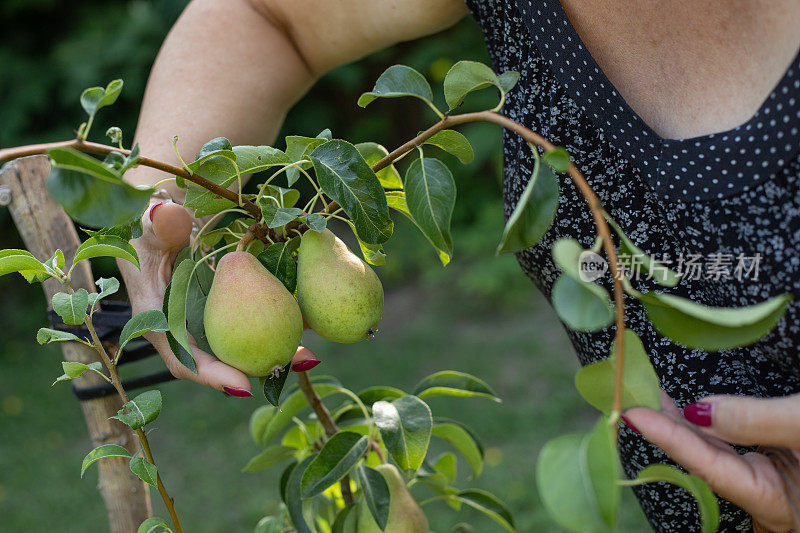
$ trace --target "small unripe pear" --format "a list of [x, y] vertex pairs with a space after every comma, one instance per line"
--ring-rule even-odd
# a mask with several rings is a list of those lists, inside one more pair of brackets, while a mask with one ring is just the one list
[[302, 337], [303, 321], [297, 302], [281, 282], [266, 269], [252, 254], [242, 251], [235, 251], [227, 254], [219, 261], [204, 312], [204, 327], [209, 344], [217, 357], [225, 363], [238, 369], [252, 377], [268, 376], [285, 366], [294, 356]]
[[311, 328], [322, 337], [335, 342], [346, 343], [356, 342], [373, 335], [382, 316], [384, 297], [383, 288], [379, 279], [371, 267], [350, 251], [343, 241], [327, 229], [322, 232], [308, 231], [303, 235], [299, 249], [297, 276], [297, 297], [303, 316]]
[[[390, 507], [388, 519], [384, 533], [427, 533], [429, 529], [427, 517], [419, 505], [407, 489], [406, 484], [397, 468], [390, 464], [382, 464], [375, 468], [385, 479], [389, 488], [390, 496]], [[362, 502], [360, 506], [357, 533], [380, 533], [381, 531], [374, 519], [366, 504]]]

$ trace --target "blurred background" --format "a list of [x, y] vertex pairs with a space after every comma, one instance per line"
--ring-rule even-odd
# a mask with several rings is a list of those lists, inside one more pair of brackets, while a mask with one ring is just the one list
[[[404, 217], [395, 217], [396, 233], [387, 246], [387, 265], [376, 268], [386, 287], [386, 310], [377, 339], [352, 345], [333, 345], [309, 333], [304, 341], [324, 362], [313, 373], [335, 375], [353, 391], [380, 383], [411, 390], [419, 379], [437, 370], [454, 369], [472, 373], [487, 381], [504, 401], [501, 405], [478, 399], [431, 399], [434, 415], [451, 417], [469, 423], [484, 442], [487, 466], [479, 479], [468, 479], [466, 465], [460, 465], [460, 486], [491, 490], [513, 510], [519, 531], [557, 531], [540, 504], [534, 481], [535, 458], [545, 441], [566, 432], [587, 430], [596, 416], [571, 386], [577, 363], [564, 331], [548, 304], [519, 269], [513, 256], [494, 257], [495, 245], [502, 232], [500, 128], [489, 125], [471, 125], [462, 130], [475, 146], [476, 160], [467, 167], [441, 153], [455, 175], [459, 193], [453, 222], [454, 260], [444, 270], [431, 247]], [[109, 125], [120, 126], [131, 140], [147, 75], [162, 41], [187, 0], [100, 1], [4, 0], [0, 5], [0, 147], [71, 138], [84, 115], [77, 100], [83, 88], [123, 77], [126, 86], [118, 103], [100, 113], [93, 134], [96, 141]], [[79, 406], [67, 385], [49, 386], [61, 372], [59, 348], [37, 346], [34, 333], [46, 323], [46, 305], [40, 288], [15, 275], [0, 278], [0, 532], [106, 532], [104, 507], [96, 489], [96, 468], [79, 479], [79, 464], [90, 448]], [[188, 383], [171, 382], [160, 386], [166, 403], [151, 435], [156, 458], [188, 532], [251, 531], [260, 517], [277, 509], [277, 468], [256, 474], [241, 473], [241, 468], [261, 450], [249, 438], [247, 425], [250, 414], [264, 399], [237, 399]], [[353, 142], [376, 141], [392, 149], [435, 120], [432, 114], [412, 99], [378, 100], [365, 110], [354, 105], [360, 92], [371, 89], [375, 79], [391, 63], [411, 64], [430, 79], [435, 93], [449, 67], [461, 58], [489, 62], [478, 26], [469, 18], [442, 34], [397, 46], [330, 73], [292, 110], [276, 146], [283, 149], [283, 134], [315, 135], [324, 128]], [[446, 532], [461, 521], [481, 532], [499, 531], [499, 526], [468, 510], [457, 513], [437, 502], [426, 508], [433, 531]], [[640, 531], [647, 527], [633, 497], [626, 491], [621, 530]], [[23, 247], [6, 210], [0, 208], [0, 248]], [[485, 90], [470, 98], [468, 106], [485, 108], [495, 104], [496, 94]], [[125, 366], [128, 375], [160, 370], [160, 359]], [[95, 277], [117, 275], [112, 261], [93, 262]], [[165, 515], [156, 496], [154, 502], [157, 514]]]

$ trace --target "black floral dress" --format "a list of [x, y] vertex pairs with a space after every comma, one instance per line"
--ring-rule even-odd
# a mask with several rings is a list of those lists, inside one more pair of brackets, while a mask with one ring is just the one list
[[[710, 394], [734, 394], [767, 397], [800, 393], [800, 306], [796, 296], [800, 293], [800, 55], [751, 120], [729, 131], [689, 139], [671, 140], [661, 138], [636, 115], [601, 71], [572, 26], [558, 0], [466, 0], [483, 32], [496, 71], [517, 70], [522, 77], [505, 102], [503, 113], [566, 148], [601, 199], [604, 206], [636, 245], [685, 276], [678, 286], [667, 291], [710, 306], [740, 306], [754, 304], [786, 292], [796, 295], [785, 316], [770, 334], [749, 347], [714, 353], [680, 347], [657, 332], [649, 323], [642, 307], [632, 298], [626, 299], [628, 325], [642, 338], [663, 388], [682, 407]], [[547, 297], [560, 271], [549, 254], [554, 241], [563, 237], [575, 237], [587, 249], [594, 243], [595, 229], [583, 198], [565, 175], [560, 177], [560, 205], [553, 225], [540, 244], [518, 254], [518, 262]], [[651, 524], [656, 531], [701, 531], [694, 501], [685, 491], [660, 483], [634, 489]], [[504, 137], [504, 199], [506, 216], [510, 215], [530, 177], [534, 162], [526, 143], [507, 131]], [[634, 477], [645, 465], [661, 462], [672, 463], [662, 451], [625, 427], [620, 431], [620, 447], [626, 476]], [[614, 327], [598, 333], [569, 333], [582, 365], [608, 356]], [[749, 514], [721, 498], [721, 531], [751, 531]], [[644, 279], [634, 283], [641, 289], [658, 289], [652, 281]]]

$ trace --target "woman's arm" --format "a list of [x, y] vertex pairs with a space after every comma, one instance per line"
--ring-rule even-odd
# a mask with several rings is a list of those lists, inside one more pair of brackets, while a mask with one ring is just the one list
[[[191, 159], [206, 140], [224, 135], [234, 144], [271, 144], [275, 139], [287, 111], [321, 75], [334, 68], [396, 43], [437, 32], [457, 22], [468, 11], [461, 0], [193, 0], [185, 10], [167, 37], [151, 72], [135, 136], [144, 155], [177, 164], [171, 143], [174, 135], [178, 135], [180, 152]], [[131, 182], [150, 185], [167, 176], [148, 168], [139, 167], [126, 175]], [[167, 188], [176, 200], [181, 200], [184, 192], [173, 185]]]
[[[323, 74], [333, 68], [400, 41], [431, 34], [456, 22], [467, 10], [460, 0], [194, 0], [185, 10], [164, 43], [150, 75], [135, 138], [147, 157], [178, 164], [172, 145], [173, 135], [178, 135], [180, 153], [191, 160], [202, 144], [214, 137], [225, 136], [234, 144], [272, 144], [289, 107]], [[139, 254], [140, 271], [125, 261], [118, 261], [134, 312], [160, 308], [177, 253], [187, 244], [192, 224], [189, 212], [179, 205], [155, 199], [142, 218], [143, 236], [131, 242]], [[189, 379], [236, 396], [251, 396], [248, 376], [193, 346], [198, 373], [192, 373], [172, 355], [164, 333], [151, 333], [146, 336], [159, 352], [170, 370], [178, 378]], [[139, 167], [125, 174], [131, 183], [151, 185], [169, 176], [146, 167]], [[165, 187], [177, 202], [182, 202], [185, 193], [171, 182]], [[314, 357], [304, 348], [300, 347], [297, 358]]]

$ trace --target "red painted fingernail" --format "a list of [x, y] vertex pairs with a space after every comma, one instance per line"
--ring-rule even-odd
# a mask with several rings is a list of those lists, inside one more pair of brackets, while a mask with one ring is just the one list
[[247, 390], [239, 388], [224, 386], [223, 389], [224, 392], [232, 396], [239, 397], [251, 397], [253, 396], [251, 392]]
[[165, 202], [159, 202], [151, 206], [149, 214], [150, 221], [152, 222], [153, 220], [153, 214], [157, 207], [161, 206]]
[[620, 417], [626, 425], [636, 433], [641, 435], [641, 433], [635, 426], [626, 416], [622, 415], [620, 415]]
[[705, 402], [698, 402], [687, 405], [684, 409], [683, 412], [684, 417], [690, 422], [701, 427], [707, 427], [712, 425], [713, 404]]
[[321, 361], [314, 358], [309, 358], [292, 364], [291, 370], [295, 372], [301, 372], [310, 370], [317, 366]]

